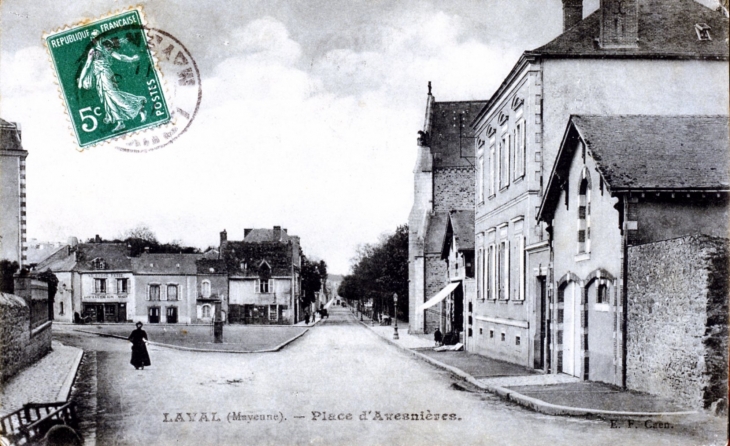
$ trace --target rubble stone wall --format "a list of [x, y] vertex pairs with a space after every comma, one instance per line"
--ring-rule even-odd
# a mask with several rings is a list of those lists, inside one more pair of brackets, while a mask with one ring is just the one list
[[716, 237], [695, 235], [630, 247], [628, 251], [628, 268], [627, 387], [674, 399], [695, 409], [725, 410], [727, 406], [728, 348], [728, 240]]
[[475, 205], [475, 168], [445, 168], [436, 170], [433, 177], [434, 188], [433, 211], [468, 210], [473, 210]]
[[23, 298], [10, 294], [0, 293], [0, 353], [0, 381], [6, 381], [23, 369], [37, 361], [51, 351], [51, 321], [31, 330], [30, 326], [31, 318], [30, 308]]

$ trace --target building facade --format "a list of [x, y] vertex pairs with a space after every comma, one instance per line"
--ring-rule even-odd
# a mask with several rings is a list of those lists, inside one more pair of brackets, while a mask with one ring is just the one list
[[[548, 371], [552, 368], [549, 360], [550, 304], [556, 297], [556, 290], [548, 278], [550, 252], [545, 224], [537, 222], [537, 211], [570, 114], [591, 114], [710, 115], [727, 113], [728, 91], [728, 37], [727, 22], [723, 15], [691, 0], [639, 0], [627, 1], [603, 0], [597, 11], [582, 20], [582, 1], [564, 0], [565, 29], [561, 35], [543, 47], [525, 52], [473, 123], [476, 136], [477, 184], [476, 205], [477, 301], [474, 309], [479, 335], [473, 344], [474, 351], [499, 359]], [[501, 333], [493, 339], [487, 333]]]
[[224, 260], [202, 258], [196, 262], [197, 272], [197, 297], [196, 314], [197, 322], [202, 323], [211, 323], [215, 321], [227, 322], [228, 311], [228, 278], [226, 266]]
[[[730, 189], [728, 116], [592, 116], [578, 115], [570, 118], [560, 150], [548, 181], [539, 216], [548, 225], [551, 235], [552, 267], [548, 276], [558, 292], [548, 311], [553, 322], [550, 335], [553, 340], [548, 355], [556, 371], [584, 379], [626, 386], [627, 348], [627, 327], [637, 323], [650, 324], [659, 311], [631, 320], [627, 308], [628, 284], [638, 268], [628, 269], [628, 248], [697, 234], [727, 238]], [[643, 265], [644, 269], [661, 269], [670, 258], [655, 258], [655, 265]], [[688, 339], [682, 350], [688, 350], [692, 341]], [[689, 282], [683, 289], [691, 290]]]
[[227, 269], [229, 282], [228, 319], [229, 323], [259, 324], [293, 324], [303, 319], [304, 315], [301, 309], [301, 251], [299, 237], [288, 235], [287, 230], [275, 225], [272, 229], [245, 229], [243, 241], [229, 241], [223, 236], [220, 250]]
[[419, 132], [417, 160], [414, 170], [414, 201], [409, 217], [409, 331], [415, 333], [433, 332], [440, 322], [442, 308], [441, 303], [422, 310], [423, 304], [436, 295], [448, 284], [446, 266], [441, 254], [449, 211], [454, 210], [474, 211], [475, 161], [473, 153], [474, 135], [469, 125], [478, 111], [485, 105], [486, 101], [436, 102], [429, 85], [424, 126]]
[[0, 207], [3, 213], [3, 217], [0, 221], [0, 260], [6, 260], [17, 262], [21, 266], [25, 264], [27, 259], [26, 232], [26, 159], [29, 153], [22, 147], [21, 130], [17, 124], [0, 119]]

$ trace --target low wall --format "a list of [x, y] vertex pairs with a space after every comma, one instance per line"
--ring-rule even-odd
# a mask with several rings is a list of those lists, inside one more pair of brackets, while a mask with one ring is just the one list
[[627, 317], [627, 387], [670, 398], [696, 409], [726, 410], [728, 390], [728, 239], [697, 235], [630, 247], [628, 251]]
[[31, 329], [31, 309], [26, 300], [18, 296], [4, 293], [0, 293], [0, 353], [0, 381], [5, 381], [44, 356], [51, 350], [51, 322], [47, 321]]

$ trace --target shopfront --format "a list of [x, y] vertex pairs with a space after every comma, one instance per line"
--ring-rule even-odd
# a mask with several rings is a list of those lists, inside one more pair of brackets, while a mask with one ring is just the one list
[[82, 309], [84, 317], [88, 317], [91, 322], [99, 323], [106, 322], [126, 322], [126, 303], [95, 303], [89, 303], [85, 302]]

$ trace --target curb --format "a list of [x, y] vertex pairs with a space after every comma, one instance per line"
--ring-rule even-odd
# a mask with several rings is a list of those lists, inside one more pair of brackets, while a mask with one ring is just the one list
[[[305, 328], [303, 332], [287, 340], [273, 348], [269, 349], [245, 351], [241, 350], [219, 350], [185, 347], [168, 344], [153, 342], [151, 341], [147, 343], [150, 345], [177, 350], [194, 352], [215, 353], [230, 353], [239, 354], [266, 353], [277, 352], [304, 335], [309, 331], [309, 328]], [[127, 338], [122, 336], [103, 333], [99, 333], [83, 330], [74, 330], [74, 331], [98, 336], [119, 339], [127, 341]]]
[[74, 383], [84, 352], [81, 348], [74, 359], [74, 362], [72, 367], [65, 378], [61, 388], [56, 397], [56, 401], [67, 401], [69, 397], [73, 383]]
[[497, 395], [506, 400], [543, 414], [557, 416], [592, 416], [602, 418], [620, 419], [625, 418], [665, 418], [679, 416], [695, 415], [700, 412], [694, 411], [664, 412], [646, 412], [614, 411], [556, 405], [536, 398], [530, 397], [504, 387], [481, 383], [471, 375], [462, 370], [439, 361], [421, 353], [402, 346], [396, 342], [380, 335], [362, 322], [358, 322], [379, 338], [404, 350], [414, 356], [448, 371], [481, 389]]

